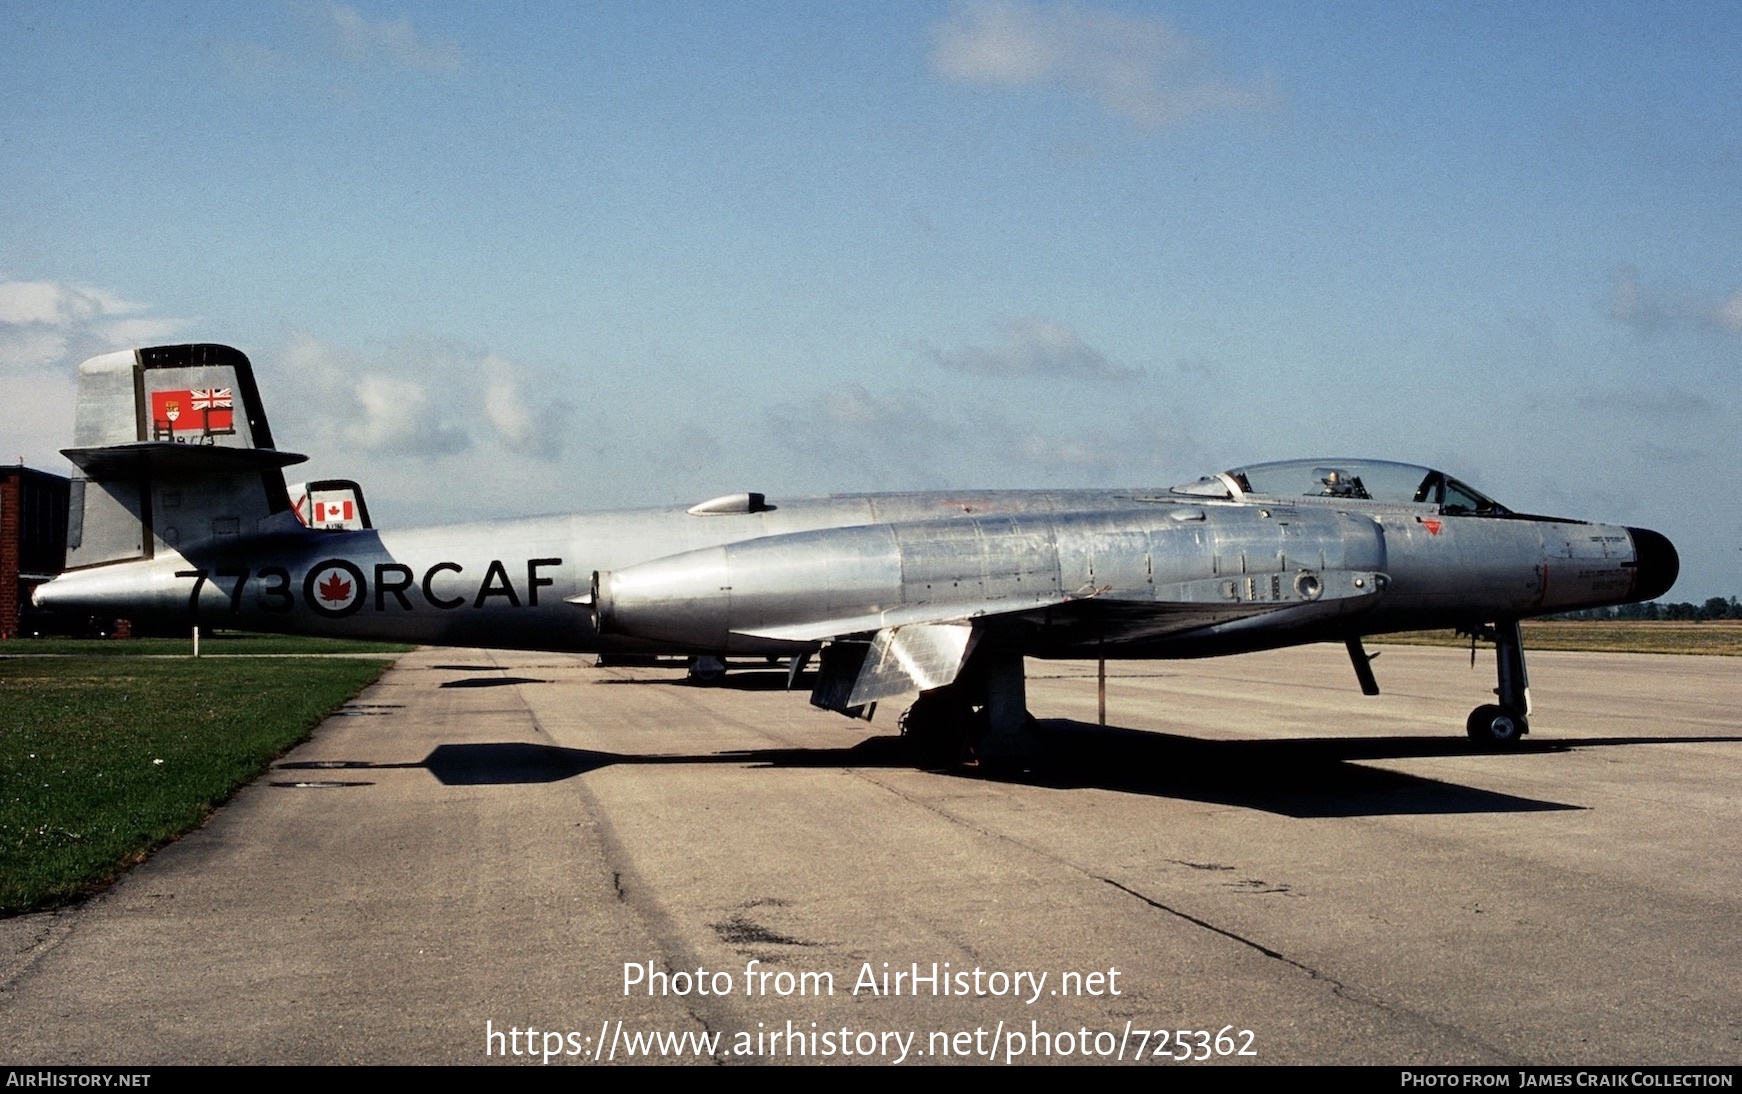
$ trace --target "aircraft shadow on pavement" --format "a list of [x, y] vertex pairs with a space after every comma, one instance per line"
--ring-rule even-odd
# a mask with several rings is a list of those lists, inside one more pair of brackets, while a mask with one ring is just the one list
[[[1532, 799], [1364, 765], [1360, 761], [1469, 757], [1473, 748], [1466, 739], [1406, 737], [1251, 740], [1223, 741], [1094, 725], [1065, 719], [1046, 719], [1038, 723], [1052, 759], [1033, 781], [1062, 789], [1098, 788], [1248, 808], [1299, 818], [1551, 811], [1577, 809], [1581, 806]], [[1526, 745], [1511, 756], [1565, 751], [1560, 745]]]
[[789, 686], [787, 669], [783, 667], [776, 670], [734, 670], [723, 677], [710, 680], [691, 680], [680, 671], [657, 677], [641, 676], [604, 679], [597, 682], [607, 686], [627, 685], [697, 687], [729, 691], [781, 691], [808, 692], [814, 687], [816, 673], [812, 670], [800, 673]]
[[510, 676], [502, 677], [472, 677], [446, 681], [437, 686], [446, 689], [455, 688], [484, 688], [543, 683], [549, 682], [541, 679]]
[[[1366, 765], [1362, 761], [1462, 758], [1480, 755], [1466, 738], [1409, 736], [1218, 741], [1152, 731], [1107, 727], [1066, 719], [1043, 719], [1038, 723], [1051, 760], [1032, 782], [1066, 789], [1091, 787], [1244, 807], [1300, 818], [1576, 810], [1587, 806], [1527, 798]], [[1485, 755], [1501, 764], [1597, 748], [1678, 743], [1742, 742], [1742, 737], [1692, 737], [1589, 738], [1563, 741], [1527, 739], [1509, 752]]]
[[[1009, 781], [1060, 789], [1101, 789], [1248, 808], [1298, 818], [1554, 811], [1580, 809], [1584, 806], [1522, 797], [1364, 765], [1362, 761], [1469, 758], [1472, 748], [1464, 739], [1407, 737], [1217, 741], [1048, 718], [1038, 723], [1048, 756], [1035, 770], [1007, 777]], [[425, 768], [443, 785], [501, 785], [557, 782], [613, 765], [748, 765], [772, 768], [910, 768], [912, 764], [899, 737], [874, 735], [849, 748], [769, 748], [698, 754], [625, 754], [519, 742], [438, 745], [422, 762], [381, 764], [338, 761], [277, 765], [282, 769], [309, 767]], [[1737, 742], [1732, 736], [1689, 738], [1610, 738], [1526, 744], [1494, 760], [1504, 763], [1592, 748], [1674, 743]], [[966, 767], [939, 776], [984, 779], [1004, 778]]]

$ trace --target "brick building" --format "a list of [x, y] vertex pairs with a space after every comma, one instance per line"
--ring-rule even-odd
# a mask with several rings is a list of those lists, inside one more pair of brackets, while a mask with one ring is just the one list
[[19, 466], [0, 467], [0, 640], [32, 631], [35, 613], [30, 603], [30, 591], [65, 567], [70, 487], [68, 478]]

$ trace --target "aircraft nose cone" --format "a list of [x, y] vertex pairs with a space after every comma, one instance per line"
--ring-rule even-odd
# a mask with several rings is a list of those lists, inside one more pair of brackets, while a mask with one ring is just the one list
[[1671, 542], [1664, 536], [1651, 530], [1629, 527], [1627, 531], [1632, 539], [1636, 556], [1636, 573], [1633, 594], [1634, 600], [1645, 601], [1654, 600], [1668, 591], [1674, 584], [1679, 574], [1679, 555]]

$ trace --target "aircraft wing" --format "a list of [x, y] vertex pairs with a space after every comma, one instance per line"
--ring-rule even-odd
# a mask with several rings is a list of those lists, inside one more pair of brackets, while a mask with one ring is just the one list
[[1222, 581], [1180, 583], [1162, 600], [1134, 600], [1102, 595], [1052, 595], [1014, 602], [1008, 599], [967, 604], [915, 604], [885, 611], [734, 631], [746, 637], [806, 643], [826, 643], [835, 648], [824, 659], [823, 677], [813, 700], [830, 709], [848, 710], [910, 691], [927, 691], [953, 683], [975, 645], [986, 634], [1020, 648], [1082, 648], [1102, 645], [1114, 648], [1286, 611], [1292, 623], [1306, 622], [1305, 617], [1338, 614], [1349, 609], [1348, 600], [1373, 594], [1378, 582], [1335, 582], [1346, 594], [1304, 604], [1299, 601], [1229, 601]]

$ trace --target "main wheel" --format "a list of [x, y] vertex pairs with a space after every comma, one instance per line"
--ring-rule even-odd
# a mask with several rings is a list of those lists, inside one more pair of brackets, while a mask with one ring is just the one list
[[726, 675], [727, 669], [723, 658], [712, 656], [697, 656], [690, 659], [687, 669], [686, 679], [688, 683], [709, 686], [722, 682]]
[[936, 770], [956, 767], [971, 759], [978, 715], [970, 705], [946, 691], [921, 695], [901, 716], [899, 722], [903, 739], [911, 760], [917, 767]]
[[1469, 716], [1466, 727], [1468, 736], [1479, 746], [1489, 748], [1508, 748], [1516, 746], [1528, 731], [1528, 723], [1523, 715], [1502, 706], [1489, 704], [1478, 707]]

